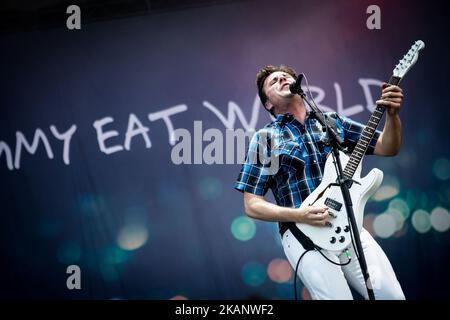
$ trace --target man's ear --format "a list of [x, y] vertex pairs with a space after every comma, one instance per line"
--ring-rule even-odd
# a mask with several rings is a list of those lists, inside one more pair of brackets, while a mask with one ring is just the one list
[[268, 112], [272, 113], [271, 111], [274, 106], [273, 104], [268, 101], [267, 101], [264, 106], [264, 107]]

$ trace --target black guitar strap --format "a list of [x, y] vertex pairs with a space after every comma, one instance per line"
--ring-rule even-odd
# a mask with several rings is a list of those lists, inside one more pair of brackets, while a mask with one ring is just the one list
[[298, 241], [301, 243], [305, 250], [314, 250], [315, 246], [311, 239], [305, 235], [305, 234], [300, 231], [294, 222], [288, 222], [290, 223], [286, 223], [287, 228], [288, 228]]

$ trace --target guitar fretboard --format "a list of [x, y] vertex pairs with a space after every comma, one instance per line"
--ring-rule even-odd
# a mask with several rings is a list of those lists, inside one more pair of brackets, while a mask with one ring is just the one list
[[[343, 172], [344, 178], [352, 178], [357, 168], [364, 156], [379, 124], [382, 118], [385, 111], [385, 107], [381, 105], [377, 105], [361, 135], [361, 136], [357, 143]], [[401, 78], [393, 76], [389, 79], [389, 84], [398, 85], [401, 79]]]

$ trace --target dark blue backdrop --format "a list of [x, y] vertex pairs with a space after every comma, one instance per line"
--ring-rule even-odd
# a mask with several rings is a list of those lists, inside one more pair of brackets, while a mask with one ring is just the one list
[[[388, 254], [408, 299], [449, 297], [449, 237], [450, 159], [448, 139], [448, 45], [444, 40], [448, 32], [444, 4], [413, 4], [409, 1], [376, 1], [381, 9], [381, 30], [368, 30], [366, 25], [368, 1], [255, 1], [246, 1], [83, 25], [81, 30], [53, 29], [4, 35], [0, 37], [0, 104], [0, 188], [1, 298], [134, 298], [243, 299], [248, 298], [293, 299], [292, 272], [285, 260], [275, 224], [250, 220], [244, 216], [241, 194], [232, 189], [240, 164], [173, 164], [167, 122], [148, 115], [184, 104], [170, 119], [174, 128], [185, 128], [194, 134], [194, 120], [202, 121], [203, 129], [260, 128], [271, 119], [256, 101], [255, 73], [266, 64], [287, 64], [307, 74], [313, 90], [322, 105], [365, 123], [370, 114], [360, 79], [387, 80], [397, 62], [416, 39], [422, 39], [427, 46], [416, 65], [404, 80], [405, 101], [401, 114], [404, 132], [402, 150], [396, 158], [367, 157], [364, 172], [376, 166], [386, 173], [382, 191], [367, 205], [365, 224]], [[106, 155], [99, 147], [94, 122], [111, 117], [102, 131], [116, 130], [118, 134], [105, 140], [106, 148], [119, 147], [119, 151]], [[22, 135], [31, 144], [36, 132], [46, 139], [54, 158], [50, 159], [41, 139], [34, 155], [22, 148], [20, 159], [15, 152]], [[67, 290], [66, 285], [66, 267], [73, 264], [80, 266], [82, 273], [82, 290]], [[147, 134], [132, 136], [129, 150], [124, 149], [130, 113]], [[62, 133], [76, 125], [64, 162], [63, 141], [55, 137], [50, 126]], [[378, 97], [379, 89], [370, 85], [371, 96]]]

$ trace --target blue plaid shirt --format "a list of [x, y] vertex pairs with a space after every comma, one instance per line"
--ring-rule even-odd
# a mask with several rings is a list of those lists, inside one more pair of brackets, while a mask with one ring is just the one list
[[[246, 158], [234, 187], [241, 192], [248, 192], [256, 195], [263, 196], [271, 189], [277, 204], [284, 207], [300, 207], [302, 202], [321, 182], [323, 175], [323, 171], [327, 156], [332, 148], [325, 144], [326, 134], [317, 119], [307, 116], [303, 125], [290, 114], [278, 115], [276, 119], [254, 134], [250, 142]], [[337, 131], [346, 144], [348, 153], [353, 150], [365, 126], [346, 117], [338, 115], [334, 112], [328, 112], [327, 116], [336, 119]], [[381, 131], [376, 131], [367, 151], [367, 154], [372, 154]], [[275, 158], [278, 162], [276, 166], [270, 167]]]

